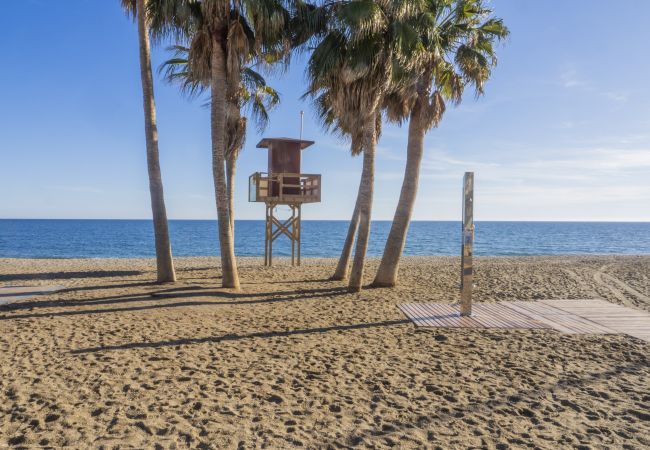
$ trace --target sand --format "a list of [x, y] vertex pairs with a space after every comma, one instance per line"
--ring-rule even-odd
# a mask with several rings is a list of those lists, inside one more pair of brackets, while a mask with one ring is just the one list
[[[0, 446], [114, 448], [370, 448], [650, 448], [650, 344], [625, 336], [564, 335], [552, 330], [416, 330], [394, 305], [406, 301], [455, 301], [458, 282], [458, 258], [434, 258], [405, 258], [399, 287], [347, 294], [342, 283], [326, 281], [333, 270], [335, 260], [308, 260], [299, 270], [284, 266], [264, 269], [259, 259], [241, 259], [242, 292], [219, 290], [216, 258], [178, 258], [178, 284], [155, 285], [153, 260], [30, 260], [0, 259], [0, 285], [65, 284], [66, 290], [0, 307]], [[527, 300], [558, 298], [603, 298], [650, 311], [650, 257], [529, 257], [523, 258], [477, 258], [476, 301]], [[371, 261], [368, 273], [373, 274], [377, 261]]]

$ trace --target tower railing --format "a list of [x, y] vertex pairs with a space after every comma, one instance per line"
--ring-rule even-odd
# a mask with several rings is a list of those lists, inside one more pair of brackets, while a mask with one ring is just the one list
[[312, 203], [321, 201], [321, 174], [276, 173], [269, 174], [262, 172], [256, 172], [249, 177], [249, 202], [261, 202], [281, 204], [289, 204]]

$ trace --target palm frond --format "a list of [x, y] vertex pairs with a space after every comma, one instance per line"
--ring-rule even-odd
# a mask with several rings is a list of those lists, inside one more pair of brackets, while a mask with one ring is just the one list
[[181, 92], [191, 98], [193, 98], [205, 92], [209, 86], [209, 78], [201, 78], [196, 70], [192, 66], [189, 57], [191, 49], [180, 45], [168, 47], [168, 51], [172, 52], [174, 56], [162, 63], [158, 71], [168, 83], [179, 85]]
[[122, 9], [126, 12], [127, 16], [135, 19], [137, 12], [137, 4], [136, 0], [120, 0], [120, 2]]

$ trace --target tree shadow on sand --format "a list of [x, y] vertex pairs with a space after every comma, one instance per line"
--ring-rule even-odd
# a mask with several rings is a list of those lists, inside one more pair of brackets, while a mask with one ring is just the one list
[[407, 319], [402, 319], [398, 320], [389, 320], [377, 322], [312, 328], [281, 331], [272, 331], [243, 334], [228, 334], [220, 336], [214, 336], [199, 338], [186, 338], [174, 340], [151, 342], [138, 342], [109, 346], [77, 349], [70, 352], [73, 354], [82, 354], [109, 351], [152, 348], [173, 347], [185, 345], [193, 345], [207, 343], [215, 343], [251, 339], [266, 338], [285, 337], [298, 335], [321, 334], [336, 331], [341, 331], [356, 330], [409, 324], [411, 321]]
[[144, 281], [140, 282], [127, 283], [129, 282], [100, 285], [78, 286], [71, 287], [62, 289], [62, 290], [56, 292], [60, 294], [66, 293], [86, 291], [97, 290], [120, 289], [138, 287], [145, 287], [149, 286], [152, 287], [161, 286], [161, 284], [155, 281]]
[[145, 272], [139, 271], [92, 271], [70, 272], [55, 272], [33, 273], [24, 273], [0, 275], [0, 281], [36, 280], [47, 280], [70, 279], [75, 278], [75, 279], [108, 277], [129, 276], [136, 276], [141, 275]]
[[20, 314], [0, 316], [0, 321], [20, 319], [48, 317], [59, 317], [83, 315], [115, 313], [172, 308], [198, 306], [222, 306], [266, 304], [281, 302], [304, 301], [318, 298], [338, 296], [348, 294], [347, 290], [341, 287], [288, 291], [253, 293], [231, 292], [187, 287], [140, 294], [130, 294], [77, 301], [64, 300], [60, 301], [36, 301], [16, 303], [0, 307], [0, 312], [7, 312], [23, 310], [31, 310], [35, 308], [55, 308], [122, 304], [129, 303], [158, 302], [165, 299], [178, 299], [202, 297], [213, 297], [218, 300], [188, 301], [183, 301], [171, 303], [159, 303], [148, 305], [129, 306], [101, 309], [90, 309]]
[[327, 278], [326, 278], [320, 279], [315, 279], [295, 280], [293, 281], [289, 280], [273, 281], [253, 282], [247, 282], [246, 284], [254, 285], [257, 284], [290, 284], [313, 283], [323, 283], [335, 281]]

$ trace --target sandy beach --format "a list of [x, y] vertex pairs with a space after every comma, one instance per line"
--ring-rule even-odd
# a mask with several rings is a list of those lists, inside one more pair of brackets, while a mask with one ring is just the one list
[[[154, 260], [127, 259], [55, 260], [0, 259], [0, 285], [65, 285], [66, 290], [0, 307], [0, 447], [143, 448], [359, 448], [594, 448], [650, 448], [650, 344], [622, 335], [564, 335], [552, 330], [417, 330], [395, 306], [402, 301], [456, 301], [459, 271], [458, 257], [405, 258], [398, 288], [369, 289], [357, 294], [347, 294], [343, 283], [327, 281], [333, 270], [335, 260], [307, 260], [299, 270], [285, 265], [265, 269], [259, 259], [240, 259], [242, 292], [219, 289], [217, 258], [178, 258], [178, 284], [154, 285]], [[650, 257], [525, 257], [476, 259], [476, 301], [601, 298], [650, 311]], [[378, 261], [372, 259], [366, 274], [373, 275]]]

